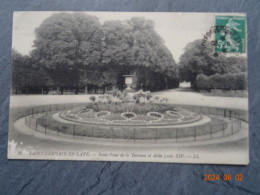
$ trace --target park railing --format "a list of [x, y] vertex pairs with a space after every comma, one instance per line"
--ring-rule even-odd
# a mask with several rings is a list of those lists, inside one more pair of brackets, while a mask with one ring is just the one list
[[163, 140], [166, 141], [193, 141], [214, 139], [219, 137], [223, 137], [234, 134], [240, 130], [243, 122], [248, 122], [247, 116], [247, 112], [242, 110], [231, 109], [210, 107], [189, 105], [174, 105], [174, 106], [189, 110], [204, 115], [215, 115], [223, 117], [224, 120], [219, 120], [218, 124], [206, 124], [194, 126], [178, 127], [171, 126], [171, 127], [155, 125], [147, 126], [131, 126], [127, 125], [125, 126], [106, 124], [97, 124], [65, 123], [55, 120], [52, 115], [58, 111], [66, 110], [86, 105], [85, 103], [76, 103], [74, 104], [57, 104], [40, 106], [28, 109], [25, 114], [25, 121], [27, 126], [36, 131], [46, 134], [50, 134], [62, 136], [69, 136], [74, 138], [81, 137], [87, 137], [94, 140], [100, 138], [114, 140], [120, 139], [127, 140], [131, 142], [136, 142], [142, 140], [151, 140], [156, 143]]

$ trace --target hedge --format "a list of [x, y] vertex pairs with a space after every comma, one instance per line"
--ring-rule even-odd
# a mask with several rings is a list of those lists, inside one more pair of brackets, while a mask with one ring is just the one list
[[247, 88], [247, 73], [245, 72], [241, 72], [243, 73], [237, 73], [231, 74], [231, 73], [220, 75], [221, 74], [210, 75], [212, 76], [207, 76], [203, 74], [199, 74], [196, 78], [196, 85], [197, 89], [202, 90], [208, 90], [208, 91], [212, 89], [232, 90], [246, 90]]

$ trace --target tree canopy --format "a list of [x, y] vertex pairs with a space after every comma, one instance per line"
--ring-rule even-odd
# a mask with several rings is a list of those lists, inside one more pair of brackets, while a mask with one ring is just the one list
[[100, 49], [102, 34], [101, 25], [96, 17], [77, 13], [78, 14], [69, 14], [63, 13], [61, 14], [55, 14], [48, 18], [35, 30], [36, 36], [34, 44], [35, 49], [33, 50], [32, 55], [35, 59], [38, 59], [39, 63], [54, 81], [55, 85], [62, 87], [65, 86], [78, 86], [80, 82], [80, 77], [83, 67], [91, 67], [99, 65], [101, 61], [101, 49]]
[[[34, 49], [30, 55], [37, 63], [50, 77], [53, 81], [55, 86], [62, 87], [67, 86], [76, 87], [84, 85], [90, 85], [99, 87], [116, 84], [120, 88], [124, 88], [124, 83], [123, 74], [134, 74], [140, 77], [137, 79], [138, 87], [144, 86], [148, 89], [154, 90], [168, 86], [174, 86], [168, 83], [178, 83], [178, 73], [177, 66], [170, 52], [165, 46], [161, 37], [155, 32], [153, 22], [144, 18], [136, 17], [126, 21], [105, 21], [103, 25], [99, 21], [97, 17], [86, 14], [78, 13], [73, 14], [63, 13], [58, 14], [54, 14], [48, 18], [35, 30], [36, 38], [34, 42]], [[152, 77], [159, 77], [152, 81]], [[143, 79], [140, 75], [146, 75]]]

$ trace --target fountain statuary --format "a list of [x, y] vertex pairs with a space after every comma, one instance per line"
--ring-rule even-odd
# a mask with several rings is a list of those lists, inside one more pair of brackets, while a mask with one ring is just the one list
[[134, 102], [134, 97], [133, 99], [134, 93], [134, 91], [131, 86], [133, 83], [133, 75], [123, 75], [125, 78], [126, 89], [122, 92], [125, 94], [125, 100], [128, 102]]
[[131, 86], [133, 82], [133, 75], [123, 75], [125, 78], [125, 82], [126, 86], [127, 86], [125, 90], [128, 91], [134, 91], [131, 87]]

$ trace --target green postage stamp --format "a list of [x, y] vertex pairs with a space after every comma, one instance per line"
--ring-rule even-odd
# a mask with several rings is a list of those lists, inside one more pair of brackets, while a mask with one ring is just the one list
[[215, 24], [216, 28], [215, 35], [215, 52], [232, 53], [246, 53], [246, 17], [244, 16], [225, 16], [221, 15], [223, 16], [216, 16], [215, 19]]

